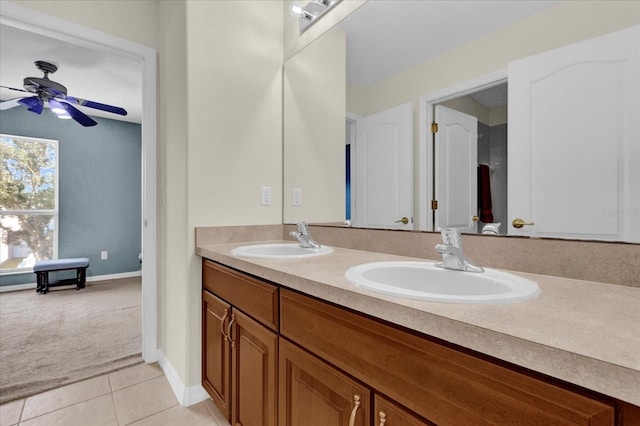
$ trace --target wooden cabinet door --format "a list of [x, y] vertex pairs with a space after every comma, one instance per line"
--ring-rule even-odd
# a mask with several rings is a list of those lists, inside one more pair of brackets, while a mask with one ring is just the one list
[[276, 426], [277, 416], [277, 376], [278, 338], [276, 334], [238, 310], [234, 308], [231, 320], [233, 324], [231, 332], [232, 362], [232, 425], [237, 426]]
[[279, 372], [279, 426], [368, 426], [370, 422], [370, 393], [368, 389], [327, 364], [295, 346], [284, 339], [280, 337]]
[[231, 314], [231, 309], [230, 305], [207, 291], [203, 291], [202, 338], [202, 384], [211, 397], [215, 404], [228, 420], [230, 419], [230, 344], [226, 336], [226, 330], [228, 323], [228, 319]]
[[379, 395], [375, 395], [374, 406], [374, 419], [373, 424], [376, 426], [433, 426], [434, 424], [420, 419], [402, 407]]

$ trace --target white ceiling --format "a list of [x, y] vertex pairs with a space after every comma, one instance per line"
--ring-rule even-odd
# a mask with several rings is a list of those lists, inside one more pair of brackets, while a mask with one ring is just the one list
[[[48, 78], [66, 86], [68, 95], [97, 102], [124, 108], [128, 113], [126, 117], [85, 107], [79, 107], [85, 114], [94, 116], [140, 123], [142, 118], [142, 65], [141, 61], [107, 49], [80, 45], [49, 37], [3, 24], [0, 28], [0, 85], [22, 89], [24, 77], [43, 77], [42, 72], [33, 64], [37, 60], [42, 60], [56, 64], [59, 69]], [[0, 88], [0, 100], [6, 100], [22, 97], [29, 94]]]

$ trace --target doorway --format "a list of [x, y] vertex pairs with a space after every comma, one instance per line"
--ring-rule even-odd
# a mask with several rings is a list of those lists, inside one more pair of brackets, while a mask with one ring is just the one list
[[[443, 164], [437, 164], [438, 149], [435, 144], [435, 136], [436, 106], [440, 105], [472, 117], [478, 121], [477, 128], [469, 129], [468, 135], [473, 130], [477, 135], [477, 153], [473, 153], [474, 159], [470, 160], [465, 173], [468, 178], [466, 185], [469, 189], [463, 195], [458, 194], [475, 214], [468, 214], [469, 224], [465, 226], [467, 232], [481, 232], [485, 224], [479, 221], [480, 211], [476, 208], [478, 187], [477, 180], [479, 174], [478, 165], [484, 165], [489, 172], [488, 180], [493, 186], [490, 201], [496, 200], [496, 206], [492, 208], [493, 217], [491, 223], [499, 222], [500, 218], [506, 218], [506, 141], [507, 73], [505, 69], [421, 97], [419, 105], [420, 111], [420, 137], [418, 153], [418, 204], [419, 230], [436, 231], [447, 225], [442, 217], [438, 217], [438, 208], [444, 213], [450, 203], [447, 199], [442, 199], [443, 189], [449, 184], [440, 182], [443, 178]], [[495, 139], [492, 153], [492, 129]], [[446, 196], [453, 196], [450, 190]], [[475, 126], [467, 123], [466, 127]], [[500, 232], [505, 233], [505, 226]], [[491, 217], [484, 215], [485, 220]]]
[[143, 65], [143, 75], [142, 100], [143, 104], [142, 133], [142, 246], [143, 255], [142, 272], [142, 354], [146, 363], [157, 361], [157, 232], [156, 192], [157, 184], [156, 172], [157, 132], [156, 101], [156, 77], [157, 71], [156, 50], [151, 48], [86, 27], [41, 13], [8, 2], [3, 5], [1, 15], [2, 23], [72, 43], [101, 50], [106, 49], [139, 59]]
[[[493, 224], [486, 228], [487, 232], [505, 234], [507, 217], [507, 119], [508, 89], [507, 82], [437, 104], [434, 108], [446, 107], [463, 115], [475, 118], [473, 157], [467, 162], [469, 166], [466, 171], [469, 175], [470, 189], [466, 190], [468, 197], [457, 197], [450, 199], [451, 203], [459, 204], [461, 200], [471, 200], [469, 213], [464, 217], [472, 221], [463, 226], [464, 232], [481, 233], [485, 224]], [[434, 170], [442, 169], [445, 164], [451, 165], [451, 161], [443, 164], [442, 160], [436, 157]], [[441, 128], [435, 135], [436, 139], [444, 129], [438, 114], [433, 114]], [[445, 203], [439, 202], [439, 210], [448, 207]], [[449, 226], [439, 221], [434, 224], [440, 227]], [[436, 199], [440, 198], [437, 193], [439, 183], [436, 177]], [[436, 153], [441, 145], [436, 142]], [[436, 217], [442, 217], [438, 210]]]

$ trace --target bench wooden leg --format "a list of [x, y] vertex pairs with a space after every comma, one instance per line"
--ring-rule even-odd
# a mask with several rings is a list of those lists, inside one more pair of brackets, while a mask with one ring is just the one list
[[47, 292], [48, 288], [48, 271], [43, 271], [45, 272], [38, 272], [37, 275], [37, 287], [36, 289], [37, 293], [41, 293], [44, 294]]
[[42, 280], [40, 288], [40, 292], [41, 294], [45, 294], [48, 292], [49, 286], [48, 271], [46, 271], [41, 273], [42, 275]]
[[86, 268], [82, 267], [84, 268], [77, 268], [77, 290], [82, 289], [80, 288], [85, 288], [86, 278]]

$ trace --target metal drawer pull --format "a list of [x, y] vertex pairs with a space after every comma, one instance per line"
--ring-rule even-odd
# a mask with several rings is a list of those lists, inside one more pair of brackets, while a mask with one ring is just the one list
[[354, 394], [354, 407], [351, 414], [349, 424], [349, 426], [354, 426], [355, 424], [355, 419], [358, 409], [360, 405], [360, 399], [361, 399], [360, 395], [356, 394]]
[[384, 425], [386, 422], [386, 414], [384, 411], [380, 411], [379, 414], [379, 419], [380, 421], [379, 426], [384, 426]]
[[235, 316], [233, 313], [230, 318], [230, 321], [227, 328], [227, 336], [230, 342], [231, 342], [231, 346], [232, 348], [235, 347], [235, 343], [237, 343], [233, 340], [231, 332], [231, 328], [233, 324], [235, 321]]
[[224, 330], [224, 322], [228, 315], [228, 311], [229, 310], [225, 309], [224, 314], [221, 320], [220, 327], [220, 331], [223, 336], [225, 341], [229, 338], [228, 337]]

